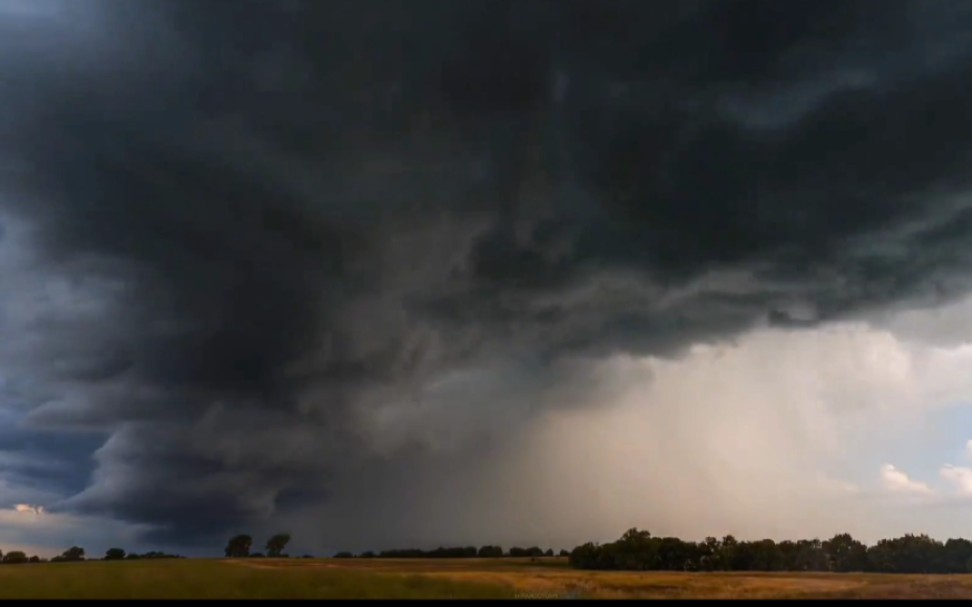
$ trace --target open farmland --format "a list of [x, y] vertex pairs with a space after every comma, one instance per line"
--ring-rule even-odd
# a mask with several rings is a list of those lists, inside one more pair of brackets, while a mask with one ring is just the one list
[[802, 573], [704, 573], [579, 571], [568, 568], [564, 558], [536, 559], [285, 559], [134, 561], [30, 564], [0, 568], [0, 598], [489, 598], [767, 598], [972, 598], [972, 575], [838, 574]]

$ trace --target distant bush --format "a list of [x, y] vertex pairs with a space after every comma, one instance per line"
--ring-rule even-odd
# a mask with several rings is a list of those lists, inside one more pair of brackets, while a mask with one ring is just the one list
[[[353, 558], [354, 555], [350, 552], [342, 551], [335, 554], [333, 558], [340, 559], [344, 559]], [[308, 554], [303, 558], [312, 558]]]

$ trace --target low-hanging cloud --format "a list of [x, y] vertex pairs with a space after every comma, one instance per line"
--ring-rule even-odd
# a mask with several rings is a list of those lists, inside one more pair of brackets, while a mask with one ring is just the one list
[[428, 454], [462, 452], [470, 465], [555, 412], [588, 411], [611, 398], [591, 396], [617, 380], [601, 364], [617, 355], [676, 357], [764, 325], [795, 328], [954, 301], [968, 290], [970, 95], [969, 11], [949, 2], [819, 2], [798, 7], [763, 1], [667, 2], [290, 2], [152, 1], [129, 5], [92, 0], [58, 4], [38, 15], [0, 11], [0, 93], [7, 108], [0, 120], [0, 392], [4, 409], [27, 431], [93, 454], [93, 468], [51, 478], [41, 490], [60, 495], [48, 508], [148, 525], [160, 540], [193, 538], [339, 505], [343, 478], [365, 479], [390, 503], [415, 495], [402, 526], [423, 529], [422, 495], [392, 480], [409, 466], [429, 466], [420, 478], [439, 478]]

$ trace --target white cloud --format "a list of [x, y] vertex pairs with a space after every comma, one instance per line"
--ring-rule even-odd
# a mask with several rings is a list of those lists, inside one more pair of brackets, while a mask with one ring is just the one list
[[972, 439], [970, 439], [966, 444], [966, 454], [971, 460], [972, 458]]
[[955, 466], [947, 464], [941, 468], [939, 473], [941, 477], [953, 485], [956, 493], [961, 496], [972, 497], [972, 468]]
[[19, 513], [38, 515], [42, 515], [46, 513], [46, 512], [43, 506], [36, 506], [28, 504], [17, 504], [14, 508], [15, 511]]
[[935, 491], [925, 483], [911, 479], [906, 473], [889, 464], [885, 464], [881, 470], [881, 477], [884, 488], [891, 492], [922, 496], [930, 496], [935, 495]]

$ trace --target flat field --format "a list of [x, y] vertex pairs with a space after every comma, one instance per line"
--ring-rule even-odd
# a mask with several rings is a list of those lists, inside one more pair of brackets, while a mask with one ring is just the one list
[[564, 558], [536, 559], [276, 559], [216, 560], [200, 559], [26, 564], [0, 566], [0, 598], [477, 598], [685, 598], [972, 598], [972, 575], [909, 575], [883, 574], [611, 572], [576, 571], [568, 567]]

